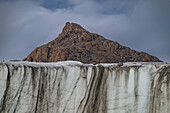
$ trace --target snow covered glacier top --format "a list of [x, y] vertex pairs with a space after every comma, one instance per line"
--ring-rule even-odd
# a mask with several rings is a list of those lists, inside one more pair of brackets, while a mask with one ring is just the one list
[[107, 63], [94, 65], [92, 64], [84, 64], [80, 62], [72, 61], [63, 61], [65, 62], [47, 63], [21, 62], [0, 62], [0, 113], [68, 113], [136, 113], [168, 113], [170, 110], [170, 63], [154, 62], [150, 63], [150, 62], [145, 63], [133, 62], [124, 63], [121, 67], [117, 66], [117, 63], [105, 64]]
[[[68, 65], [72, 66], [70, 65], [75, 66], [73, 65], [77, 66], [75, 65], [80, 66], [99, 66], [99, 65], [104, 67], [108, 67], [111, 66], [116, 67], [118, 63], [100, 63], [95, 65], [91, 64], [85, 64], [81, 62], [77, 61], [68, 61], [52, 62], [47, 63], [41, 62], [35, 62], [19, 61], [15, 62], [7, 61], [0, 61], [0, 63], [4, 63], [16, 65], [20, 65], [35, 66], [44, 66], [49, 67], [47, 66], [51, 67], [64, 66]], [[160, 62], [125, 62], [122, 67], [133, 66], [139, 66], [150, 65], [161, 66], [170, 65], [170, 63]]]

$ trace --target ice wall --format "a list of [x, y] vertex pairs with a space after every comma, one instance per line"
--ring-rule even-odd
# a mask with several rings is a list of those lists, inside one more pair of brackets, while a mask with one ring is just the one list
[[50, 63], [40, 63], [18, 62], [0, 62], [0, 113], [169, 113], [170, 109], [170, 64], [160, 63], [126, 63], [121, 67], [116, 66], [116, 64], [110, 64], [88, 65], [77, 62], [68, 62]]

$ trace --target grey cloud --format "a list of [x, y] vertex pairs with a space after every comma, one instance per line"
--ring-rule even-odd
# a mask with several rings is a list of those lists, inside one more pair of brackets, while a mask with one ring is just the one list
[[[139, 51], [144, 51], [156, 56], [165, 61], [170, 61], [170, 43], [169, 45], [170, 39], [170, 27], [169, 18], [170, 20], [169, 8], [170, 2], [165, 0], [137, 0], [107, 0], [103, 1], [97, 0], [65, 0], [66, 4], [62, 3], [61, 4], [61, 0], [50, 2], [56, 4], [56, 6], [50, 6], [50, 4], [46, 4], [47, 0], [41, 0], [37, 2], [33, 1], [28, 1], [24, 0], [24, 1], [19, 0], [14, 2], [10, 1], [6, 2], [0, 2], [0, 14], [2, 18], [0, 18], [0, 41], [0, 60], [17, 59], [21, 59], [25, 57], [36, 47], [46, 43], [54, 39], [60, 33], [65, 22], [69, 21], [79, 23], [89, 31], [98, 33], [109, 39], [117, 41], [121, 44], [130, 47]], [[64, 4], [62, 7], [57, 5], [58, 3], [60, 5]]]

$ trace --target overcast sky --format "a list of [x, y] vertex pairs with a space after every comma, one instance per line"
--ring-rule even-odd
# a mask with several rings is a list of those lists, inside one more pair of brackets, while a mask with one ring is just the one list
[[122, 45], [127, 46], [138, 51], [143, 51], [155, 56], [166, 62], [170, 62], [170, 0], [0, 0], [0, 60], [22, 59], [26, 57], [33, 49], [50, 41], [56, 38], [61, 31], [64, 26], [66, 22], [74, 22], [79, 24], [89, 31], [97, 33], [107, 38], [118, 42]]

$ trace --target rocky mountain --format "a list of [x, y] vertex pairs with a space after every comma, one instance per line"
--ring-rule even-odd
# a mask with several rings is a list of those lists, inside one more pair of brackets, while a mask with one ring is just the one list
[[123, 46], [118, 43], [114, 41], [109, 40], [95, 33], [91, 33], [86, 30], [81, 26], [75, 23], [71, 23], [67, 22], [61, 34], [55, 39], [47, 44], [37, 48], [26, 57], [28, 58], [23, 59], [23, 61], [44, 62], [53, 62], [71, 60], [80, 61], [84, 63], [106, 63], [127, 62], [162, 62], [156, 57], [155, 57], [143, 52], [139, 52], [131, 49], [127, 47]]

